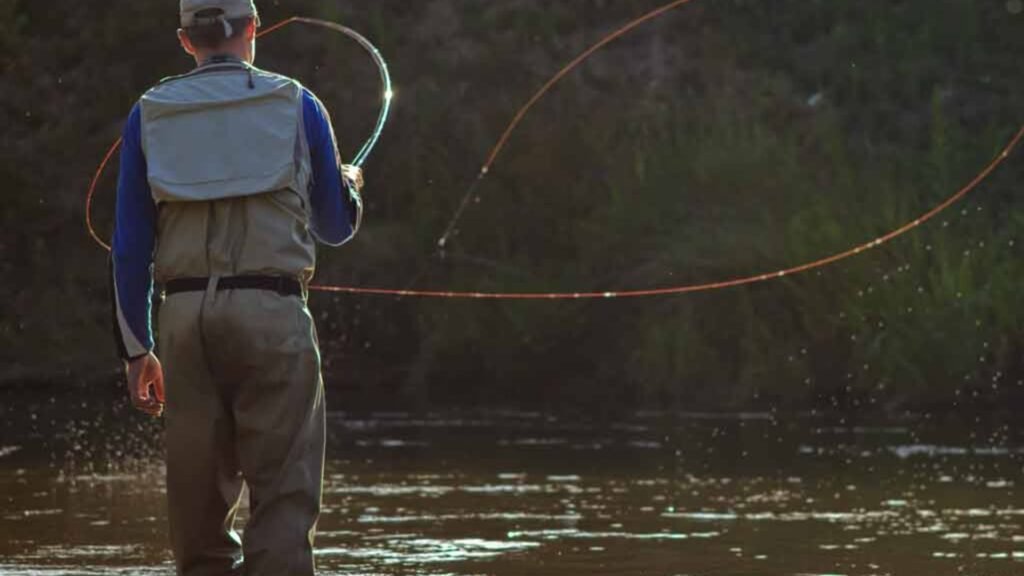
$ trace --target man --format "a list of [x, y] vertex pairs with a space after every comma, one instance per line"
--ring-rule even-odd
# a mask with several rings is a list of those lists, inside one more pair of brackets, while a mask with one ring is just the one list
[[[258, 13], [252, 0], [181, 0], [179, 40], [198, 65], [193, 72], [166, 80], [145, 94], [133, 109], [124, 132], [112, 257], [116, 330], [127, 367], [128, 387], [135, 407], [154, 417], [166, 412], [167, 486], [171, 540], [179, 575], [192, 576], [237, 574], [286, 576], [314, 574], [313, 539], [320, 507], [325, 441], [325, 407], [318, 346], [305, 295], [315, 267], [315, 239], [337, 247], [354, 235], [360, 222], [362, 176], [359, 169], [341, 166], [329, 116], [315, 96], [295, 81], [253, 67]], [[158, 321], [162, 365], [155, 355], [149, 309], [155, 280], [165, 290]], [[233, 528], [244, 479], [250, 490], [251, 517], [243, 542]]]

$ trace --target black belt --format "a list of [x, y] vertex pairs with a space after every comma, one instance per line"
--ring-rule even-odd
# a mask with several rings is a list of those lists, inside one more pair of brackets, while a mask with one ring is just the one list
[[[219, 279], [217, 285], [217, 291], [234, 290], [261, 290], [275, 292], [283, 296], [302, 296], [304, 292], [302, 284], [294, 278], [267, 276], [241, 276], [237, 277], [227, 277]], [[203, 292], [207, 290], [210, 282], [209, 278], [181, 278], [168, 281], [164, 287], [164, 291], [167, 296], [189, 292]]]

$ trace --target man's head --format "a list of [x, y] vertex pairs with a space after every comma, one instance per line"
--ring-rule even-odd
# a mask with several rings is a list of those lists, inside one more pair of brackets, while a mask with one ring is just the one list
[[260, 25], [258, 13], [253, 0], [180, 0], [181, 26], [177, 34], [184, 50], [200, 63], [213, 56], [220, 55], [234, 56], [250, 63], [255, 60], [255, 44], [256, 28]]

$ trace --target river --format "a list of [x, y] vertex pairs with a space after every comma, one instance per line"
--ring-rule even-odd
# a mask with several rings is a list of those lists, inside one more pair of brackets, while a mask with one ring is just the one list
[[[1024, 573], [1024, 500], [1019, 493], [1024, 445], [1010, 426], [909, 416], [890, 422], [850, 422], [816, 415], [639, 413], [608, 419], [561, 418], [537, 412], [492, 412], [331, 414], [328, 465], [317, 557], [323, 575], [650, 575], [1007, 575]], [[172, 575], [168, 550], [158, 426], [144, 423], [125, 408], [105, 412], [86, 400], [70, 408], [57, 396], [20, 405], [5, 402], [0, 446], [0, 574], [15, 576], [86, 575]]]

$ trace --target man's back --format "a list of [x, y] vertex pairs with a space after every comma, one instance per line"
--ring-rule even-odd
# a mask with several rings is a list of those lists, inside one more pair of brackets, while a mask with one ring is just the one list
[[309, 230], [311, 222], [310, 182], [312, 173], [311, 151], [303, 129], [303, 88], [293, 80], [236, 62], [223, 62], [201, 67], [190, 74], [168, 80], [146, 93], [140, 101], [142, 144], [147, 156], [149, 180], [155, 200], [162, 203], [158, 219], [154, 276], [161, 285], [177, 279], [237, 276], [277, 276], [297, 279], [304, 284], [312, 278], [315, 267], [315, 241]]
[[157, 202], [202, 201], [247, 196], [285, 188], [306, 195], [310, 177], [309, 149], [302, 135], [303, 107], [303, 87], [287, 77], [257, 69], [243, 62], [224, 60], [206, 64], [191, 73], [164, 81], [141, 97], [142, 144], [148, 159], [149, 180]]

